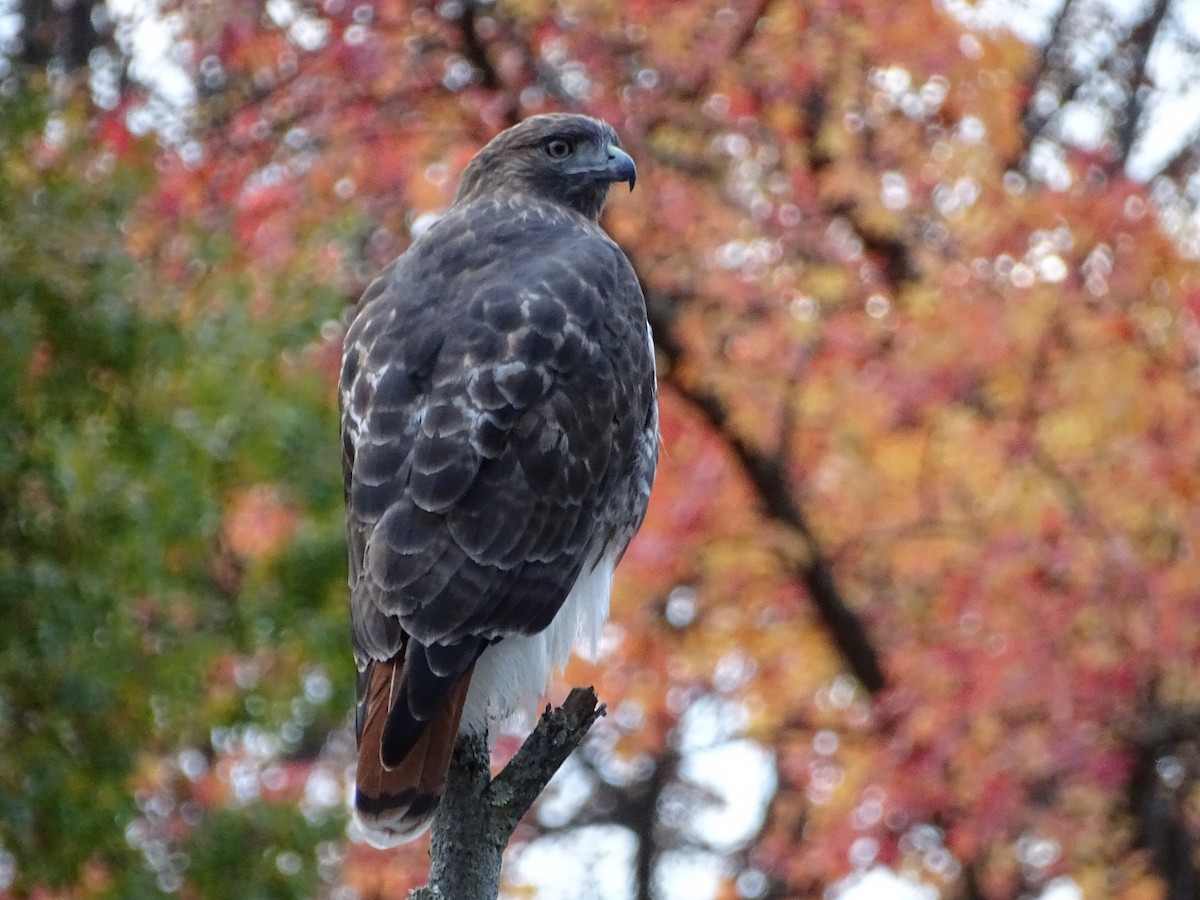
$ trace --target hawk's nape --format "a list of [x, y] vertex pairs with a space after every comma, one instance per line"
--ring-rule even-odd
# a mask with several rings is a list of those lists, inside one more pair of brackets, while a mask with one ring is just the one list
[[531, 708], [579, 639], [594, 646], [607, 614], [613, 569], [643, 519], [657, 461], [657, 406], [653, 356], [643, 295], [630, 263], [597, 223], [611, 183], [635, 181], [635, 168], [609, 124], [583, 116], [555, 114], [530, 118], [495, 137], [468, 165], [452, 208], [368, 286], [346, 335], [339, 393], [349, 548], [352, 636], [358, 672], [356, 817], [370, 843], [383, 848], [417, 836], [427, 827], [442, 792], [456, 735]]

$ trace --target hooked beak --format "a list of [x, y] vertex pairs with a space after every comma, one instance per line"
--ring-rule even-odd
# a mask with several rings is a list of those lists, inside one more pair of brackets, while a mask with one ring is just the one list
[[605, 170], [611, 182], [628, 182], [631, 192], [635, 185], [637, 173], [636, 166], [632, 158], [617, 146], [610, 144], [607, 148], [607, 162]]

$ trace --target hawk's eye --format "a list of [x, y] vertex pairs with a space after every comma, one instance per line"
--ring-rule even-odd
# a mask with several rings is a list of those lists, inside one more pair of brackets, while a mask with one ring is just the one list
[[545, 144], [545, 152], [553, 159], [560, 160], [565, 158], [570, 155], [573, 149], [572, 145], [568, 141], [561, 139], [554, 139]]

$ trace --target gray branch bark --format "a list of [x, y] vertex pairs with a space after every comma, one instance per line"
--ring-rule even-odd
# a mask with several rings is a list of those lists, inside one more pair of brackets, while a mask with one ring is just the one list
[[430, 883], [410, 893], [410, 900], [493, 900], [498, 896], [503, 852], [516, 826], [568, 756], [579, 745], [594, 722], [606, 712], [604, 706], [598, 704], [594, 688], [574, 688], [560, 708], [547, 709], [531, 734], [496, 778], [490, 776], [490, 755], [486, 733], [460, 736], [452, 761], [446, 789], [432, 824]]
[[1155, 0], [1147, 17], [1131, 31], [1129, 38], [1130, 71], [1123, 113], [1116, 130], [1117, 158], [1122, 166], [1126, 165], [1136, 139], [1145, 126], [1143, 121], [1146, 97], [1141, 88], [1148, 83], [1147, 67], [1151, 51], [1158, 37], [1171, 6], [1172, 0]]

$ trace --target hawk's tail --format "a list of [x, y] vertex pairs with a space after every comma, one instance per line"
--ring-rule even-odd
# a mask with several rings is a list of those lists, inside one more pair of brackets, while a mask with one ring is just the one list
[[391, 767], [383, 765], [382, 753], [385, 728], [402, 683], [403, 653], [387, 661], [372, 661], [364, 674], [364, 690], [360, 702], [357, 767], [354, 814], [368, 842], [377, 848], [386, 849], [420, 836], [429, 826], [444, 788], [470, 679], [469, 671], [452, 686], [411, 748]]

